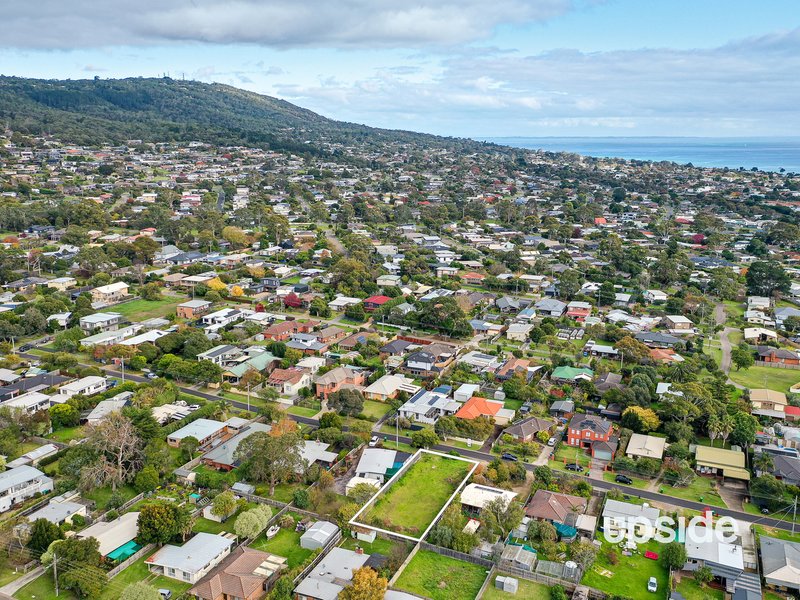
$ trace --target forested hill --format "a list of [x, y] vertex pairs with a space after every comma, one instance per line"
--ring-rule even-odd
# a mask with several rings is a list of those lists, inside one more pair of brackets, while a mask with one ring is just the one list
[[115, 143], [133, 139], [148, 141], [200, 141], [228, 145], [242, 144], [303, 152], [318, 150], [320, 141], [329, 141], [367, 145], [371, 142], [401, 141], [434, 146], [452, 146], [475, 151], [483, 145], [476, 142], [409, 132], [380, 129], [331, 120], [285, 101], [224, 85], [160, 78], [99, 79], [81, 80], [43, 80], [0, 76], [0, 125], [28, 134], [50, 134], [68, 142], [89, 145], [106, 142]]

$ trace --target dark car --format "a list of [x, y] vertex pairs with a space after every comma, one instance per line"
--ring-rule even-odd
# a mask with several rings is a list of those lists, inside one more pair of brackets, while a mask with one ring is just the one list
[[20, 352], [25, 352], [30, 350], [33, 348], [33, 344], [27, 343], [20, 346], [19, 349]]
[[515, 462], [519, 460], [517, 456], [511, 453], [506, 452], [501, 455], [501, 458], [504, 460], [511, 461]]
[[623, 484], [630, 485], [633, 483], [632, 479], [626, 476], [620, 474], [615, 477], [615, 482]]
[[582, 472], [584, 469], [584, 467], [577, 463], [567, 463], [565, 466], [567, 470], [578, 472]]

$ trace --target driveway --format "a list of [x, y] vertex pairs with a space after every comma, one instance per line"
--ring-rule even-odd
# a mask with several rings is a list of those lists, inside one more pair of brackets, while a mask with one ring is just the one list
[[547, 465], [548, 462], [553, 451], [553, 447], [547, 446], [545, 445], [542, 450], [540, 454], [537, 458], [532, 464], [539, 466]]

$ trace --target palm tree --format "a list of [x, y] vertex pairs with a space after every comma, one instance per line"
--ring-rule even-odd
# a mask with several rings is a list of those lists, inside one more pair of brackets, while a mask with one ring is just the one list
[[763, 451], [761, 452], [755, 453], [753, 460], [753, 467], [758, 471], [762, 473], [766, 473], [771, 471], [774, 466], [774, 462], [772, 456], [768, 453]]
[[711, 441], [711, 444], [713, 448], [714, 441], [720, 434], [720, 421], [715, 415], [711, 415], [708, 420], [706, 425], [707, 429], [708, 436]]
[[720, 422], [719, 430], [720, 436], [723, 441], [723, 448], [725, 443], [732, 432], [734, 428], [734, 424], [732, 418], [727, 414], [723, 416]]
[[687, 361], [673, 362], [669, 369], [669, 375], [673, 382], [682, 383], [688, 381], [691, 377], [693, 371], [690, 364]]

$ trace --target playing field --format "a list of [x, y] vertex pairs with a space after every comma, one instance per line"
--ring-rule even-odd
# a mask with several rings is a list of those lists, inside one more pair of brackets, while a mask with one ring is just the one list
[[378, 494], [373, 502], [357, 520], [362, 523], [413, 537], [422, 535], [470, 471], [474, 463], [436, 454], [422, 452], [416, 462], [405, 469], [393, 484]]

